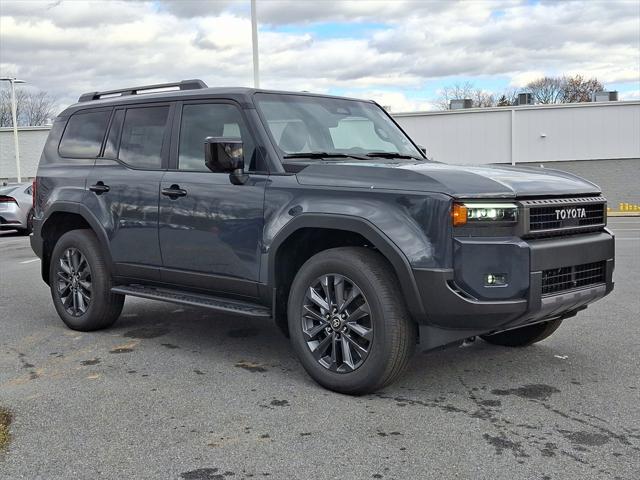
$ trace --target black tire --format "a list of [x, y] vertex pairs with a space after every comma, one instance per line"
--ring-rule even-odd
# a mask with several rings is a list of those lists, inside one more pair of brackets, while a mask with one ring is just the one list
[[[109, 270], [101, 253], [97, 238], [92, 230], [73, 230], [62, 235], [54, 247], [51, 257], [49, 275], [51, 293], [54, 305], [60, 317], [69, 328], [81, 331], [92, 331], [107, 328], [114, 324], [122, 310], [125, 296], [111, 293], [112, 282]], [[81, 264], [76, 268], [72, 267], [75, 262]], [[72, 270], [73, 274], [67, 272], [70, 265]], [[76, 289], [78, 297], [71, 290]], [[68, 252], [73, 253], [67, 257]], [[90, 288], [85, 288], [88, 283]], [[85, 307], [83, 312], [81, 305]]]
[[17, 231], [21, 234], [26, 236], [31, 234], [33, 230], [33, 223], [34, 213], [32, 208], [28, 213], [26, 223], [26, 228], [24, 229], [20, 229]]
[[[309, 259], [298, 272], [291, 286], [288, 304], [288, 315], [289, 331], [293, 347], [307, 373], [318, 383], [328, 389], [345, 394], [359, 395], [374, 392], [393, 382], [405, 368], [416, 346], [417, 326], [411, 319], [399, 288], [396, 275], [382, 255], [372, 250], [360, 247], [342, 247], [323, 251]], [[336, 277], [345, 282], [340, 297], [351, 296], [359, 289], [361, 294], [355, 302], [365, 306], [370, 313], [362, 317], [372, 332], [370, 341], [360, 337], [348, 325], [354, 326], [350, 319], [356, 319], [359, 308], [345, 307], [347, 301], [342, 302], [346, 318], [340, 331], [330, 329], [333, 321], [339, 322], [340, 318], [322, 323], [326, 311], [310, 302], [309, 292], [325, 277], [333, 280], [333, 293], [337, 296]], [[338, 338], [330, 347], [332, 352], [338, 350], [337, 356], [342, 359], [342, 365], [336, 369], [336, 356], [331, 356], [331, 366], [326, 365], [329, 361], [315, 358], [304, 332], [303, 322], [312, 322], [314, 326], [308, 328], [307, 333], [318, 328], [323, 340], [317, 342], [318, 347], [332, 335]], [[354, 338], [368, 349], [365, 357], [359, 349], [354, 349], [355, 355], [345, 355]], [[310, 316], [304, 305], [316, 308], [320, 315]], [[360, 328], [360, 332], [368, 330]]]
[[489, 343], [502, 346], [517, 347], [525, 347], [544, 340], [557, 330], [562, 323], [562, 319], [556, 319], [516, 329], [507, 331], [492, 335], [482, 335], [481, 338]]

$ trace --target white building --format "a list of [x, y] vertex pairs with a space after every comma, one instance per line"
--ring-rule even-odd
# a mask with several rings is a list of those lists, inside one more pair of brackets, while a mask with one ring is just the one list
[[[598, 183], [616, 206], [620, 202], [640, 203], [640, 110], [640, 101], [610, 102], [466, 109], [449, 111], [398, 113], [393, 116], [416, 142], [426, 147], [428, 156], [437, 161], [462, 164], [511, 163], [547, 164], [551, 162], [563, 162], [553, 167], [574, 172]], [[18, 130], [22, 177], [26, 180], [35, 176], [40, 155], [50, 127], [23, 127]], [[0, 128], [0, 182], [16, 178], [12, 128]]]
[[400, 113], [393, 114], [397, 121], [416, 142], [426, 147], [429, 158], [441, 162], [463, 164], [547, 162], [558, 161], [625, 159], [640, 159], [640, 101], [584, 103], [465, 109], [444, 111]]

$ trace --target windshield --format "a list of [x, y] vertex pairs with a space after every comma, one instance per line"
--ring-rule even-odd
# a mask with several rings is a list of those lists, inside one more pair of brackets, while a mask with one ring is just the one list
[[296, 95], [272, 94], [256, 94], [256, 101], [258, 109], [273, 139], [281, 151], [284, 158], [310, 158], [319, 159], [335, 157], [348, 157], [370, 161], [375, 157], [386, 158], [413, 158], [424, 160], [423, 156], [407, 137], [388, 117], [380, 107], [372, 103], [336, 98]]

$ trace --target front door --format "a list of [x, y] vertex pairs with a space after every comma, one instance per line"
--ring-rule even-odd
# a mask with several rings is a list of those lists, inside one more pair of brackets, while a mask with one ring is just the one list
[[[162, 278], [164, 282], [202, 289], [210, 292], [231, 293], [253, 297], [257, 296], [257, 284], [259, 277], [259, 264], [263, 227], [264, 190], [268, 176], [260, 171], [259, 153], [239, 107], [232, 103], [185, 103], [177, 107], [172, 152], [172, 170], [166, 172], [161, 182], [159, 236], [163, 262]], [[206, 137], [229, 137], [242, 139], [245, 161], [245, 169], [251, 175], [245, 185], [232, 185], [227, 174], [210, 172], [205, 166], [204, 145]]]
[[90, 191], [88, 197], [89, 206], [105, 229], [109, 238], [111, 254], [115, 265], [115, 274], [144, 279], [159, 280], [159, 271], [162, 265], [158, 236], [158, 209], [160, 181], [164, 173], [168, 160], [169, 140], [168, 127], [170, 120], [171, 105], [165, 104], [115, 110], [103, 154], [97, 161], [88, 178], [87, 186]]

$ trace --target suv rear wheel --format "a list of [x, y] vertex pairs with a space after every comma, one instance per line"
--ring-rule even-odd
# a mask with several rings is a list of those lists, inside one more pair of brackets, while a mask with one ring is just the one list
[[363, 394], [373, 392], [392, 382], [402, 372], [415, 349], [417, 326], [410, 318], [398, 287], [397, 278], [385, 259], [377, 252], [357, 247], [342, 247], [324, 251], [314, 256], [303, 265], [294, 279], [289, 296], [288, 309], [289, 332], [294, 349], [304, 368], [313, 379], [326, 388], [346, 394]]
[[118, 319], [123, 307], [125, 296], [111, 293], [111, 277], [103, 257], [95, 234], [89, 230], [73, 230], [62, 235], [53, 249], [50, 265], [49, 282], [54, 305], [60, 317], [69, 328], [81, 331], [91, 331], [109, 327]]
[[24, 235], [30, 235], [33, 231], [33, 227], [34, 213], [33, 209], [31, 209], [28, 214], [27, 216], [25, 228], [21, 230], [19, 230], [20, 233]]
[[521, 347], [528, 346], [543, 340], [550, 336], [562, 324], [562, 318], [548, 321], [491, 335], [482, 335], [481, 338], [489, 343], [497, 345], [515, 347]]

